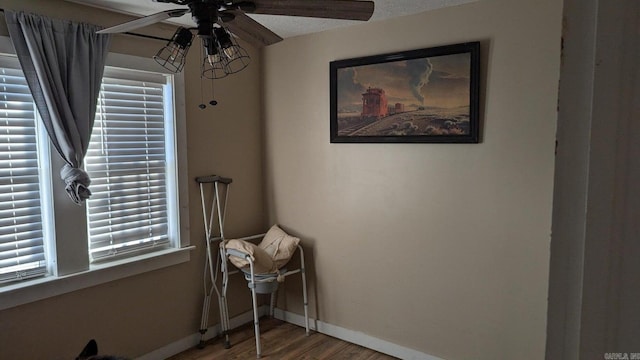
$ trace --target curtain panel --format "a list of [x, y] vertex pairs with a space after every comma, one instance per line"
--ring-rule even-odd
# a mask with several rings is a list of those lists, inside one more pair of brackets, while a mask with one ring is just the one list
[[90, 197], [90, 178], [83, 169], [83, 161], [88, 148], [95, 117], [96, 107], [107, 54], [111, 38], [109, 34], [95, 34], [101, 28], [94, 25], [47, 18], [39, 15], [5, 10], [5, 16], [10, 36], [33, 97], [50, 139], [57, 151], [66, 163], [60, 171], [61, 178], [65, 181], [67, 193], [76, 204], [81, 204]]

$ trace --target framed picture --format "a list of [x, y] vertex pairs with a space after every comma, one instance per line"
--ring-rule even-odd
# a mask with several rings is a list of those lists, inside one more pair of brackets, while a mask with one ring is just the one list
[[330, 142], [335, 143], [478, 143], [479, 137], [479, 41], [389, 54], [334, 61], [330, 63]]

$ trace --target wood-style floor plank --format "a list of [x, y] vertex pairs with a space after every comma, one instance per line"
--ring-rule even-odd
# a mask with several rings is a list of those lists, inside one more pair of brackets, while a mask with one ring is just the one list
[[[305, 336], [305, 331], [303, 327], [299, 327], [279, 320], [270, 318], [262, 318], [260, 324], [262, 352], [262, 359], [277, 360], [314, 360], [318, 359], [381, 360], [392, 360], [396, 358], [319, 333], [311, 332], [310, 336]], [[230, 334], [231, 349], [224, 349], [222, 338], [217, 338], [207, 341], [204, 349], [193, 348], [169, 358], [168, 360], [247, 360], [256, 358], [255, 340], [253, 328], [253, 324], [248, 324], [237, 329], [232, 330]]]

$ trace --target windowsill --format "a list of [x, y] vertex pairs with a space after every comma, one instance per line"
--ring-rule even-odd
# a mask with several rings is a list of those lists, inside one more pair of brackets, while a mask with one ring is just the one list
[[6, 309], [56, 296], [112, 281], [179, 264], [190, 260], [190, 251], [196, 247], [191, 246], [178, 249], [172, 249], [151, 253], [91, 266], [89, 270], [65, 276], [54, 277], [50, 276], [4, 286], [0, 288], [0, 310]]

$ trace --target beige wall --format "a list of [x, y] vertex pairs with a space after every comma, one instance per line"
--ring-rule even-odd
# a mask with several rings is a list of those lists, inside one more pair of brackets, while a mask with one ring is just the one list
[[[290, 39], [266, 49], [263, 55], [267, 200], [270, 218], [302, 237], [312, 259], [312, 315], [323, 321], [446, 359], [540, 359], [544, 357], [557, 95], [560, 54], [561, 0], [485, 0], [470, 4], [392, 20]], [[469, 41], [482, 41], [482, 143], [476, 144], [329, 144], [329, 61]], [[300, 312], [298, 298], [288, 302], [291, 311]]]
[[[260, 55], [252, 50], [253, 63], [244, 71], [215, 83], [217, 107], [200, 110], [201, 94], [198, 70], [198, 48], [193, 46], [185, 72], [186, 92], [187, 138], [191, 242], [198, 247], [191, 255], [191, 262], [9, 309], [0, 312], [0, 359], [73, 359], [90, 338], [97, 338], [102, 349], [133, 357], [145, 354], [197, 332], [199, 328], [202, 303], [203, 229], [199, 195], [194, 178], [201, 175], [218, 174], [234, 178], [227, 224], [227, 232], [232, 236], [244, 235], [266, 230], [263, 212], [260, 103]], [[128, 17], [57, 0], [3, 0], [0, 4], [4, 9], [25, 10], [53, 17], [93, 23], [108, 26], [126, 21]], [[114, 37], [111, 50], [115, 52], [150, 57], [164, 44], [158, 41], [118, 35]], [[247, 290], [234, 287], [232, 293], [231, 316], [250, 309], [250, 298]], [[158, 36], [171, 37], [174, 27], [167, 25], [157, 25], [137, 31]], [[204, 101], [210, 101], [210, 83], [206, 82]], [[0, 20], [0, 35], [7, 35], [5, 22]], [[212, 311], [211, 324], [217, 323], [217, 311]], [[211, 309], [218, 309], [214, 299]]]

